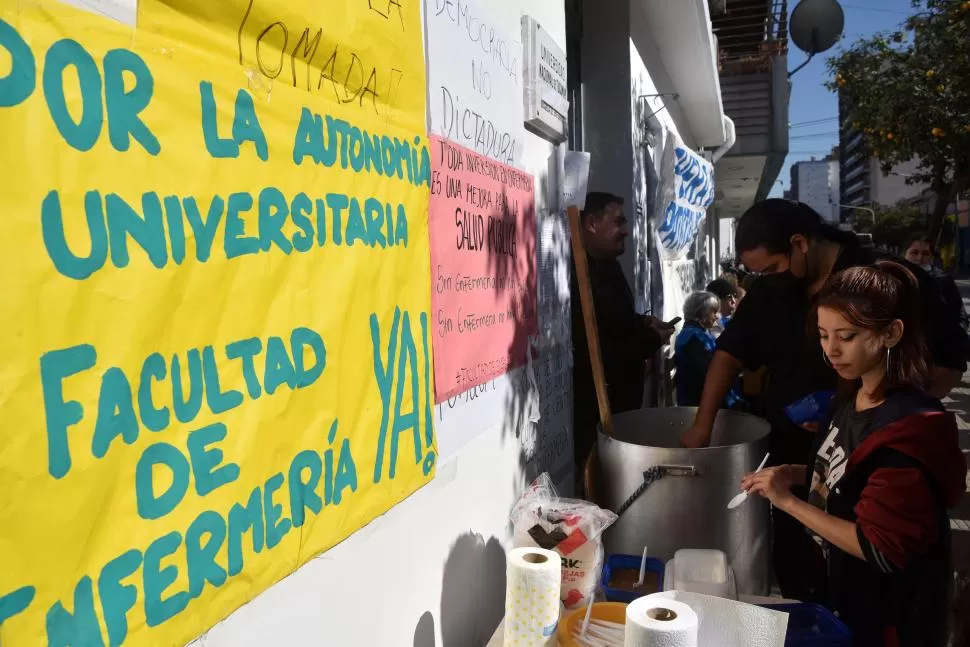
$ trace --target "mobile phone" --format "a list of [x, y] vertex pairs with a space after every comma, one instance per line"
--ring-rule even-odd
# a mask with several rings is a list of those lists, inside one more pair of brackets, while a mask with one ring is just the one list
[[682, 319], [683, 318], [678, 316], [669, 322], [665, 322], [664, 326], [668, 328], [674, 328]]

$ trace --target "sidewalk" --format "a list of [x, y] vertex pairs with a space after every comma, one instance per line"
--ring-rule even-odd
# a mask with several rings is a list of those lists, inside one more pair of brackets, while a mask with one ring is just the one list
[[[954, 532], [954, 566], [956, 570], [970, 570], [970, 496], [966, 492], [960, 505], [951, 511], [951, 526]], [[960, 445], [965, 455], [970, 454], [970, 370], [963, 377], [962, 383], [949, 394], [943, 401], [947, 408], [955, 415], [960, 433]], [[970, 280], [958, 280], [958, 284], [966, 306], [970, 309]], [[968, 490], [970, 490], [970, 477], [968, 477]]]
[[[956, 586], [953, 615], [956, 620], [953, 647], [970, 647], [970, 495], [966, 491], [960, 505], [950, 511], [953, 548], [953, 563]], [[955, 415], [960, 433], [960, 446], [966, 456], [970, 455], [970, 370], [963, 377], [962, 383], [949, 394], [943, 401], [947, 408]], [[970, 310], [970, 280], [957, 280], [966, 307]], [[970, 476], [968, 476], [968, 491], [970, 491]]]

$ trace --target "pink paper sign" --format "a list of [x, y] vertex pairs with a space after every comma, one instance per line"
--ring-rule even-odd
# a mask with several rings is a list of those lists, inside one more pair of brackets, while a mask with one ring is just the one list
[[438, 137], [431, 137], [432, 173], [429, 218], [432, 270], [432, 295], [436, 402], [441, 402], [526, 363], [530, 337], [538, 333], [536, 298], [536, 229], [534, 207], [534, 177]]

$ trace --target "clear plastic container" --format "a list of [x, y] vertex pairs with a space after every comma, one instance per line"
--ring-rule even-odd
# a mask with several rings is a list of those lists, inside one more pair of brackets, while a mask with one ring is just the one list
[[665, 569], [664, 590], [675, 590], [702, 594], [736, 600], [738, 596], [734, 574], [723, 551], [710, 549], [682, 549], [677, 551]]

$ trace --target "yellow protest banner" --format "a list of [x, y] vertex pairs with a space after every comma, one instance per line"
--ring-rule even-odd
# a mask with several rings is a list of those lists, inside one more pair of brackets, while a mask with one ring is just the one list
[[429, 159], [425, 128], [425, 77], [418, 2], [249, 0], [141, 2], [137, 29], [51, 1], [0, 0], [0, 313], [0, 645], [183, 645], [315, 555], [342, 540], [433, 478], [436, 453], [432, 419], [429, 255], [427, 222]]

